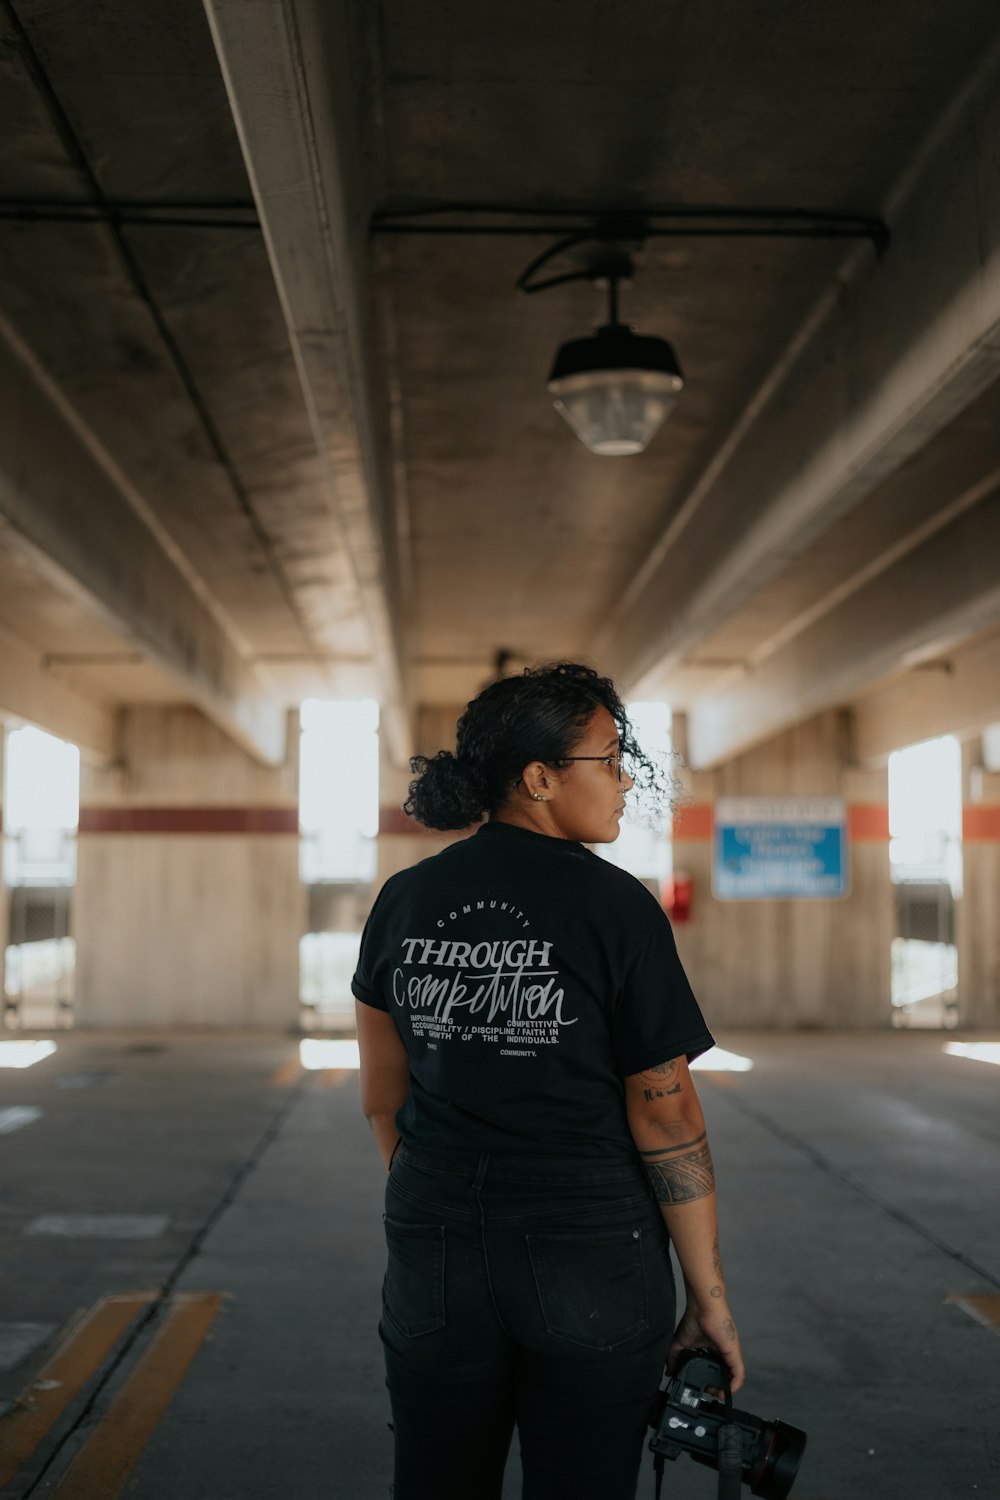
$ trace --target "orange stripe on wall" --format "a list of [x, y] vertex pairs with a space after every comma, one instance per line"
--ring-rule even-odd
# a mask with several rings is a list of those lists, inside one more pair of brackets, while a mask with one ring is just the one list
[[80, 807], [79, 834], [122, 833], [147, 834], [268, 834], [299, 835], [298, 809], [283, 807], [206, 807]]
[[[848, 808], [848, 836], [853, 841], [887, 841], [889, 837], [888, 807], [884, 804], [851, 804]], [[682, 806], [674, 813], [673, 836], [676, 841], [706, 842], [712, 840], [714, 829], [714, 811], [711, 803], [696, 803]]]
[[713, 806], [708, 803], [685, 804], [675, 811], [673, 822], [673, 836], [675, 840], [700, 841], [707, 841], [712, 839], [714, 825]]
[[969, 841], [1000, 841], [1000, 804], [966, 804], [963, 808], [963, 839]]
[[871, 804], [863, 803], [848, 805], [848, 837], [852, 842], [869, 841], [886, 842], [889, 838], [889, 812], [887, 804]]

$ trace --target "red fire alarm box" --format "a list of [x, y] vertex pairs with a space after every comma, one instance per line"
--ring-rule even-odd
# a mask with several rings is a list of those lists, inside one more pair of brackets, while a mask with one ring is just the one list
[[684, 871], [678, 870], [661, 883], [661, 905], [674, 924], [682, 924], [690, 921], [693, 883], [691, 875]]

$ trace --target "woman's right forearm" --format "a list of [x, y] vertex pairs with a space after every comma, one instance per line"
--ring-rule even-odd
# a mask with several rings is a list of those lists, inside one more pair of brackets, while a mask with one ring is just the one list
[[645, 1122], [638, 1128], [633, 1124], [633, 1139], [678, 1257], [689, 1297], [700, 1303], [726, 1296], [718, 1234], [714, 1170], [703, 1119], [699, 1113], [693, 1117], [669, 1123]]
[[679, 1057], [625, 1078], [626, 1110], [631, 1135], [673, 1243], [684, 1276], [687, 1302], [668, 1355], [668, 1370], [674, 1371], [683, 1351], [702, 1345], [714, 1346], [729, 1368], [732, 1392], [740, 1389], [746, 1375], [739, 1336], [728, 1303], [719, 1247], [714, 1170], [702, 1110], [684, 1058]]

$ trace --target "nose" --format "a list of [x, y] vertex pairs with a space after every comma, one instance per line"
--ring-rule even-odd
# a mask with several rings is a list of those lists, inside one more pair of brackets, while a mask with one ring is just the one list
[[631, 790], [635, 783], [633, 779], [626, 770], [623, 769], [622, 786], [625, 792]]

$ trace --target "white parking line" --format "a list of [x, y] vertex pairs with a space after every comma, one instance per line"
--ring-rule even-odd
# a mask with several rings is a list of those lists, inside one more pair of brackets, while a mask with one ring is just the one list
[[45, 1215], [32, 1220], [23, 1231], [25, 1235], [44, 1235], [84, 1239], [150, 1239], [163, 1234], [169, 1221], [167, 1215]]
[[40, 1108], [29, 1106], [12, 1106], [0, 1110], [0, 1135], [11, 1133], [33, 1122], [42, 1116], [43, 1112]]

